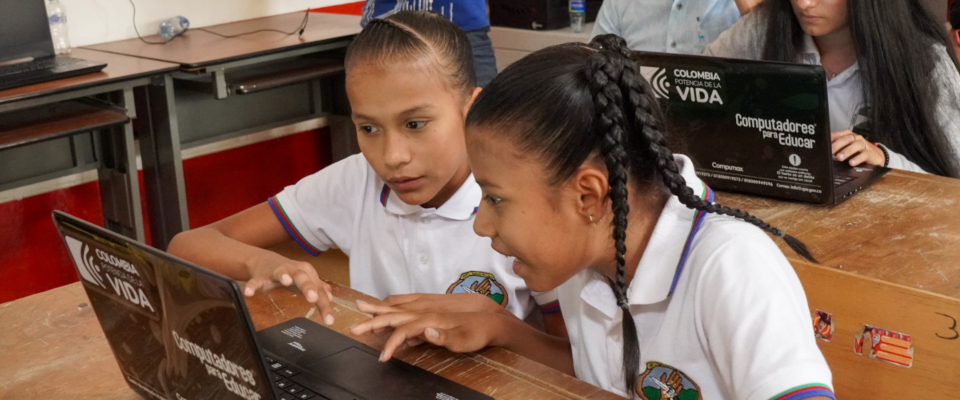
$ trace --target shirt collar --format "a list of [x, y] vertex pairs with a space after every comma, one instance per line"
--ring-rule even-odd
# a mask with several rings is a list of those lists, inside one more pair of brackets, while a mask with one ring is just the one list
[[[686, 267], [686, 257], [694, 237], [706, 213], [687, 208], [677, 197], [671, 196], [662, 211], [628, 289], [628, 302], [632, 305], [641, 305], [654, 304], [664, 300], [672, 293], [681, 274]], [[581, 299], [611, 318], [615, 316], [618, 310], [615, 298], [606, 278], [598, 272], [590, 270], [588, 280], [581, 292]], [[713, 192], [697, 177], [690, 159], [682, 155], [675, 155], [675, 159], [686, 183], [698, 197], [705, 198], [712, 202]]]
[[[471, 173], [453, 196], [433, 212], [444, 218], [455, 220], [469, 220], [475, 216], [482, 196], [480, 189]], [[408, 215], [426, 210], [418, 205], [411, 205], [404, 203], [384, 182], [378, 196], [379, 203], [385, 207], [387, 211], [399, 215]]]
[[[822, 65], [819, 51], [812, 37], [808, 34], [804, 34], [804, 44], [801, 63], [811, 65]], [[859, 63], [855, 62], [854, 64], [827, 81], [827, 86], [835, 86], [843, 83], [855, 75], [859, 70]]]

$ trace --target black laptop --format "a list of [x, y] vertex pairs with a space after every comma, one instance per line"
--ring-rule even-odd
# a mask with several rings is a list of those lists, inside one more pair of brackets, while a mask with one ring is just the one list
[[233, 280], [55, 210], [53, 217], [121, 370], [132, 389], [147, 399], [186, 400], [229, 399], [246, 400], [294, 399], [333, 400], [381, 399], [480, 400], [493, 398], [396, 359], [381, 364], [378, 351], [305, 318], [298, 318], [255, 333], [238, 285]]
[[826, 78], [821, 66], [646, 52], [637, 52], [634, 57], [641, 67], [641, 73], [650, 83], [665, 112], [668, 130], [682, 142], [683, 152], [692, 158], [698, 176], [714, 188], [788, 200], [824, 204], [837, 204], [866, 187], [887, 172], [888, 168], [865, 165], [855, 167], [836, 161], [832, 155]]
[[55, 55], [44, 0], [0, 0], [0, 90], [85, 74], [97, 72], [105, 68], [107, 64], [80, 59]]

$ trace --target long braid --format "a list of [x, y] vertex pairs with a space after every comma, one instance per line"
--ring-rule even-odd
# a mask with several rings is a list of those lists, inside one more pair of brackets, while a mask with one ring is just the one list
[[597, 131], [603, 133], [601, 141], [601, 150], [609, 174], [608, 181], [611, 188], [609, 193], [612, 203], [613, 218], [612, 222], [617, 264], [614, 289], [618, 305], [622, 312], [623, 340], [624, 340], [623, 369], [627, 391], [632, 394], [636, 389], [640, 358], [639, 341], [636, 328], [627, 297], [627, 284], [625, 276], [625, 265], [627, 216], [629, 212], [627, 184], [628, 184], [627, 153], [625, 146], [625, 124], [623, 111], [623, 101], [618, 83], [624, 62], [621, 57], [611, 58], [604, 52], [598, 52], [588, 60], [587, 77], [594, 99]]
[[[752, 224], [773, 235], [782, 239], [799, 255], [813, 262], [817, 261], [802, 242], [756, 217], [738, 209], [709, 202], [695, 195], [694, 191], [685, 182], [674, 159], [672, 151], [667, 147], [665, 138], [659, 125], [660, 118], [655, 115], [657, 109], [651, 102], [651, 91], [647, 81], [639, 77], [638, 67], [632, 62], [627, 62], [623, 73], [620, 74], [620, 86], [623, 91], [629, 93], [628, 98], [634, 112], [633, 121], [647, 144], [647, 155], [657, 160], [658, 169], [665, 185], [687, 207], [711, 213], [730, 216]], [[614, 35], [604, 35], [593, 39], [604, 48], [622, 55], [629, 60], [631, 54], [624, 40]]]

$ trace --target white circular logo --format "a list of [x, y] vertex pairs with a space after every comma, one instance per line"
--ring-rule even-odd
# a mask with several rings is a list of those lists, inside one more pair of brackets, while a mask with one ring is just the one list
[[800, 165], [801, 161], [800, 157], [799, 156], [795, 154], [791, 154], [789, 157], [789, 162], [795, 167]]

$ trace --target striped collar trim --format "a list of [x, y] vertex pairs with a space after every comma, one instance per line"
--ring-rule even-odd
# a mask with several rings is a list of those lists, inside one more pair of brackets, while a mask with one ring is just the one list
[[[695, 237], [699, 230], [703, 220], [707, 213], [707, 212], [701, 210], [697, 210], [692, 223], [691, 229], [686, 241], [679, 261], [672, 282], [668, 296], [673, 294], [683, 270], [689, 254], [690, 248]], [[703, 188], [703, 192], [701, 198], [712, 204], [714, 201], [714, 193], [706, 184], [701, 181]]]
[[[481, 200], [482, 192], [471, 173], [454, 195], [442, 205], [434, 210], [436, 215], [453, 220], [468, 220], [474, 218], [479, 209], [478, 205]], [[419, 205], [411, 205], [404, 203], [384, 182], [378, 194], [377, 201], [389, 212], [399, 215], [407, 215], [423, 211], [425, 209]]]

